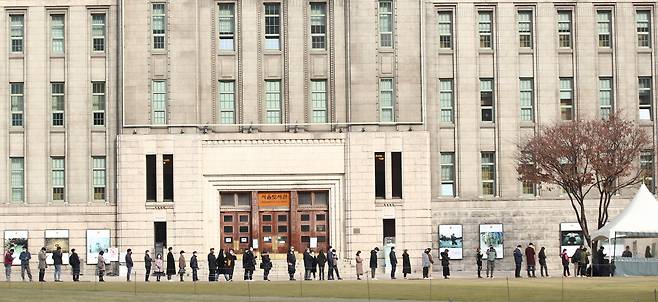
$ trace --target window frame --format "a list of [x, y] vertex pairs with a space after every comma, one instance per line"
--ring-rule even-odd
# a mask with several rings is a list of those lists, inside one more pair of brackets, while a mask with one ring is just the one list
[[[454, 91], [454, 78], [443, 78], [439, 80], [439, 97], [440, 115], [439, 119], [441, 123], [454, 124], [454, 98], [455, 94]], [[449, 90], [444, 89], [449, 86]], [[446, 84], [446, 86], [443, 85]]]
[[[652, 49], [652, 12], [651, 8], [645, 7], [636, 7], [635, 12], [635, 23], [637, 44], [636, 44], [638, 48], [647, 49]], [[646, 14], [646, 20], [640, 20], [639, 18], [642, 14]], [[641, 24], [647, 24], [644, 26], [642, 26], [643, 29], [646, 29], [646, 31], [641, 31], [641, 30]], [[644, 36], [646, 38], [640, 38]]]
[[[455, 160], [456, 158], [454, 150], [453, 152], [440, 152], [440, 182], [439, 195], [442, 197], [456, 197], [456, 177]], [[444, 186], [450, 186], [451, 194], [444, 194]], [[444, 171], [445, 169], [449, 169], [451, 178], [445, 178]], [[450, 162], [445, 162], [443, 159], [450, 158]]]
[[[12, 203], [26, 203], [25, 194], [25, 164], [24, 157], [10, 157], [10, 181], [9, 179], [10, 187], [10, 199]], [[20, 193], [20, 199], [15, 199], [15, 192]], [[17, 167], [19, 163], [21, 167]], [[20, 184], [17, 183], [20, 182]]]
[[[517, 22], [517, 32], [518, 36], [519, 48], [528, 49], [534, 49], [534, 36], [533, 32], [534, 30], [534, 16], [532, 8], [519, 8], [516, 14]], [[528, 15], [528, 20], [522, 20], [521, 17]], [[525, 28], [527, 25], [527, 29]]]
[[[395, 79], [391, 77], [380, 77], [379, 80], [379, 86], [378, 84], [379, 91], [378, 95], [379, 111], [379, 118], [380, 122], [385, 123], [392, 123], [396, 122], [396, 116], [395, 112], [396, 104], [396, 91], [395, 87], [396, 83]], [[383, 101], [386, 95], [390, 95], [390, 105], [384, 106]], [[389, 121], [384, 118], [384, 113], [390, 111], [391, 117]], [[390, 82], [390, 88], [384, 88], [382, 85], [387, 82]]]
[[[614, 46], [613, 39], [613, 26], [614, 22], [613, 13], [612, 9], [608, 8], [596, 8], [597, 40], [597, 44], [598, 48], [610, 49]], [[608, 17], [607, 21], [600, 18], [605, 15], [609, 16]], [[607, 32], [602, 31], [602, 29], [607, 29]]]
[[[439, 49], [444, 50], [452, 50], [454, 47], [453, 30], [454, 32], [454, 15], [453, 10], [442, 9], [437, 12], [438, 31], [438, 35]], [[443, 16], [447, 16], [447, 21], [441, 17]]]
[[[105, 81], [92, 81], [91, 83], [92, 89], [91, 93], [92, 99], [92, 126], [97, 127], [104, 127], [106, 123], [105, 117], [106, 105], [107, 101], [106, 97], [106, 93], [107, 89]], [[102, 86], [102, 93], [95, 89]]]
[[[66, 14], [59, 12], [54, 12], [49, 14], [49, 22], [50, 46], [50, 53], [56, 55], [64, 55], [66, 52]], [[55, 24], [55, 18], [61, 18], [61, 24]], [[61, 52], [56, 46], [56, 42], [61, 42]], [[56, 32], [61, 32], [61, 36], [56, 36]]]
[[[653, 110], [654, 97], [653, 96], [653, 87], [654, 89], [653, 78], [650, 76], [639, 76], [638, 79], [638, 106], [640, 114], [639, 115], [639, 120], [649, 121], [653, 121], [654, 117]], [[649, 104], [642, 104], [642, 97], [643, 93], [647, 95], [649, 99]], [[649, 119], [643, 118], [641, 112], [644, 110], [648, 110], [649, 114]], [[641, 83], [645, 82], [649, 84], [648, 87], [643, 87]]]
[[[282, 33], [283, 31], [281, 22], [282, 20], [282, 14], [283, 4], [280, 2], [263, 2], [264, 38], [263, 36], [264, 41], [263, 48], [267, 51], [282, 51]], [[268, 6], [277, 7], [276, 13], [272, 13], [271, 11], [268, 11]], [[273, 24], [271, 25], [268, 24], [268, 19]]]
[[[573, 45], [573, 41], [572, 37], [573, 31], [573, 10], [571, 9], [558, 8], [557, 13], [557, 26], [558, 44], [558, 48], [563, 49], [572, 49]], [[562, 14], [563, 14], [569, 17], [566, 21], [560, 19]], [[565, 28], [569, 31], [562, 31], [561, 24], [566, 24]], [[563, 44], [563, 41], [566, 41], [568, 45]]]
[[[480, 122], [487, 123], [495, 123], [496, 119], [495, 104], [496, 100], [495, 91], [495, 83], [493, 78], [479, 78], [479, 84], [480, 106]], [[486, 93], [491, 93], [491, 105], [483, 105], [485, 98]], [[489, 110], [492, 112], [490, 113], [491, 119], [489, 120], [485, 120], [485, 113], [484, 115], [485, 110]], [[488, 90], [483, 89], [483, 84], [490, 81], [490, 87]]]
[[[310, 82], [310, 90], [311, 116], [311, 123], [327, 123], [329, 118], [329, 114], [328, 110], [329, 104], [327, 87], [328, 81], [325, 79], [312, 79]], [[321, 87], [317, 86], [322, 83]]]
[[[236, 82], [235, 80], [218, 80], [218, 122], [221, 124], [235, 124], [236, 120], [236, 92], [235, 88]], [[230, 91], [223, 89], [230, 87]]]
[[[395, 9], [393, 0], [377, 0], [377, 14], [378, 18], [377, 20], [378, 24], [377, 29], [378, 29], [379, 45], [380, 48], [393, 49], [395, 46], [395, 39], [394, 35], [395, 29], [394, 21], [395, 23], [394, 13]], [[388, 26], [382, 21], [387, 19], [389, 28], [384, 28]]]
[[[520, 120], [523, 122], [534, 122], [535, 120], [534, 103], [535, 105], [535, 87], [534, 78], [530, 77], [520, 77], [519, 80], [519, 93], [520, 115]], [[530, 94], [529, 103], [524, 104], [524, 94]], [[524, 115], [524, 112], [530, 112], [529, 119], [526, 119], [527, 115]], [[524, 82], [529, 84], [529, 88], [524, 86]]]
[[[497, 193], [496, 186], [496, 156], [494, 151], [482, 151], [480, 158], [480, 168], [481, 166], [480, 173], [480, 180], [481, 184], [480, 189], [483, 197], [495, 197]], [[491, 169], [491, 179], [485, 179], [485, 169], [489, 168]], [[490, 194], [485, 192], [485, 184], [491, 184], [492, 191]], [[485, 162], [485, 156], [490, 157], [491, 162]]]
[[[23, 54], [25, 50], [25, 12], [9, 12], [9, 30], [8, 34], [9, 42], [9, 52], [12, 54]], [[20, 24], [14, 24], [14, 18], [20, 18]], [[14, 30], [16, 33], [20, 32], [20, 35], [14, 35]]]
[[[283, 117], [284, 112], [282, 96], [283, 82], [281, 79], [269, 79], [265, 81], [265, 123], [268, 124], [283, 124]], [[276, 90], [274, 90], [274, 83], [278, 86]]]
[[[494, 11], [491, 9], [477, 9], [478, 20], [477, 18], [478, 26], [478, 33], [479, 49], [486, 49], [493, 50], [494, 48], [494, 18]], [[489, 16], [489, 20], [484, 20], [482, 17], [485, 16]], [[485, 27], [488, 27], [488, 31], [487, 31]]]
[[[236, 50], [236, 18], [237, 14], [235, 2], [217, 2], [217, 30], [218, 48], [220, 52], [232, 52]], [[230, 24], [231, 31], [222, 31], [222, 21], [229, 22], [226, 24]], [[229, 14], [222, 14], [223, 10], [222, 9], [223, 7], [228, 8]], [[228, 44], [224, 44], [223, 42], [229, 43], [230, 40], [230, 47], [228, 47]]]
[[[575, 93], [574, 77], [559, 77], [559, 87], [558, 85], [559, 92], [559, 103], [560, 121], [570, 121], [574, 120], [575, 116], [575, 98], [574, 91]], [[564, 116], [565, 110], [569, 110], [570, 118], [565, 120]], [[562, 83], [566, 83], [567, 82], [570, 84], [568, 89], [563, 87]], [[567, 105], [563, 104], [563, 100], [570, 100], [570, 104]], [[563, 98], [563, 94], [565, 94], [569, 92], [570, 98]]]
[[[107, 196], [106, 188], [107, 186], [107, 163], [106, 156], [92, 156], [92, 181], [93, 193], [92, 191], [94, 201], [101, 201], [106, 200]], [[96, 165], [102, 162], [102, 166]], [[102, 199], [97, 197], [102, 196]], [[102, 180], [102, 183], [99, 182]]]
[[[65, 127], [66, 120], [65, 116], [66, 100], [66, 86], [64, 82], [50, 82], [51, 104], [51, 127]], [[59, 89], [55, 89], [55, 87], [59, 87], [61, 84], [61, 93]], [[61, 99], [61, 103], [57, 101]]]
[[[309, 2], [309, 35], [310, 41], [309, 45], [311, 50], [326, 50], [328, 45], [327, 32], [328, 28], [327, 24], [328, 16], [328, 6], [326, 2], [314, 1], [316, 2]], [[317, 10], [314, 10], [314, 5], [318, 6], [322, 8], [321, 13], [317, 13]]]
[[[641, 181], [646, 185], [651, 192], [655, 192], [655, 163], [654, 165], [655, 158], [653, 150], [642, 150], [640, 153], [640, 158], [639, 158], [641, 174], [643, 176]], [[644, 170], [650, 171], [650, 177], [645, 176]], [[649, 185], [647, 185], [646, 179], [650, 179]], [[649, 161], [646, 160], [647, 157], [651, 157]], [[645, 169], [647, 165], [650, 169]]]
[[[91, 48], [93, 53], [105, 53], [107, 47], [106, 43], [107, 27], [107, 13], [103, 12], [91, 12]], [[95, 23], [96, 20], [102, 20], [102, 23]], [[95, 17], [99, 17], [99, 19], [95, 19]], [[102, 34], [95, 34], [99, 32]]]
[[66, 162], [64, 157], [54, 156], [51, 159], [51, 201], [56, 202], [62, 202], [66, 201], [65, 186], [66, 188]]
[[[614, 113], [614, 103], [615, 99], [614, 92], [614, 79], [611, 77], [599, 77], [598, 82], [599, 115], [603, 119], [607, 120], [610, 114]], [[605, 93], [609, 94], [609, 104], [604, 105], [603, 100]], [[604, 88], [603, 83], [605, 82], [609, 82], [609, 87]], [[604, 113], [606, 109], [609, 112]]]
[[[166, 2], [150, 2], [150, 17], [151, 25], [150, 23], [151, 37], [151, 49], [154, 51], [164, 51], [167, 47], [167, 11], [168, 7]], [[160, 19], [162, 23], [162, 28], [156, 28], [156, 24], [158, 24]], [[156, 11], [156, 6], [162, 7], [162, 12], [159, 12], [159, 7]]]
[[[168, 124], [168, 101], [167, 80], [157, 79], [151, 80], [151, 125], [164, 125]], [[163, 87], [163, 91], [157, 90], [155, 89], [160, 87], [161, 83], [161, 87]], [[161, 114], [163, 116], [158, 116]], [[161, 108], [159, 107], [161, 104]]]
[[[11, 127], [24, 127], [25, 93], [24, 86], [24, 82], [10, 82], [9, 93], [10, 91], [10, 102], [9, 106], [10, 112], [10, 123]], [[21, 88], [15, 90], [14, 87]], [[16, 111], [14, 108], [21, 109]]]

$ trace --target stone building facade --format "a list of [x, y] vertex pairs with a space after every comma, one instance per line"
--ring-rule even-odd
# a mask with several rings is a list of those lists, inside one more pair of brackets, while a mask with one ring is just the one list
[[[503, 270], [511, 264], [511, 251], [515, 245], [533, 242], [548, 249], [550, 267], [559, 267], [560, 223], [575, 222], [568, 201], [554, 188], [525, 185], [517, 180], [514, 161], [517, 143], [547, 125], [568, 119], [602, 117], [618, 109], [651, 132], [655, 142], [655, 1], [573, 2], [341, 0], [67, 1], [7, 1], [2, 2], [0, 39], [9, 43], [0, 52], [5, 67], [0, 75], [6, 105], [0, 107], [7, 121], [0, 124], [0, 167], [7, 177], [0, 179], [0, 230], [28, 230], [32, 253], [42, 243], [45, 229], [67, 229], [72, 247], [87, 245], [86, 230], [109, 229], [112, 247], [141, 251], [167, 248], [204, 251], [212, 247], [246, 248], [250, 245], [280, 253], [291, 247], [335, 247], [343, 260], [389, 242], [409, 251], [417, 267], [424, 247], [439, 248], [439, 225], [463, 225], [463, 260], [452, 262], [455, 269], [472, 270], [481, 224], [503, 224], [504, 236]], [[637, 162], [653, 172], [655, 143]], [[615, 213], [623, 207], [632, 192], [624, 192], [612, 206]], [[646, 181], [655, 190], [652, 177]]]

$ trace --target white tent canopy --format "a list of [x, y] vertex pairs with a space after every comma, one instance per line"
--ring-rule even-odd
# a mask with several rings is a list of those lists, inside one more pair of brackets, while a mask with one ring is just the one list
[[658, 202], [643, 183], [635, 196], [625, 209], [616, 217], [600, 229], [592, 233], [592, 240], [601, 240], [619, 238], [658, 237]]

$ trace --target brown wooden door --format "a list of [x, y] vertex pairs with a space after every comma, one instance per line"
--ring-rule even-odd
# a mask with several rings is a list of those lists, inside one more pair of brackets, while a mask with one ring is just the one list
[[310, 246], [311, 238], [317, 238], [317, 246], [311, 249], [316, 250], [322, 249], [325, 253], [328, 246], [328, 237], [329, 233], [328, 224], [328, 210], [313, 210], [309, 209], [307, 210], [300, 210], [297, 212], [299, 224], [299, 229], [293, 231], [298, 236], [300, 236], [299, 241], [301, 245], [295, 248], [301, 251]]
[[221, 232], [222, 248], [232, 248], [236, 250], [236, 252], [247, 250], [251, 242], [250, 229], [250, 211], [235, 211], [231, 212], [225, 212], [221, 213]]
[[259, 247], [262, 252], [266, 250], [272, 253], [286, 253], [289, 246], [289, 233], [290, 229], [289, 224], [290, 219], [288, 211], [262, 211], [260, 214], [260, 230]]

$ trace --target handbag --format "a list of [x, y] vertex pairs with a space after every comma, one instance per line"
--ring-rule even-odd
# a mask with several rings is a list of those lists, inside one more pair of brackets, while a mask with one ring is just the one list
[[180, 274], [185, 274], [186, 270], [184, 268], [180, 268], [178, 272]]

